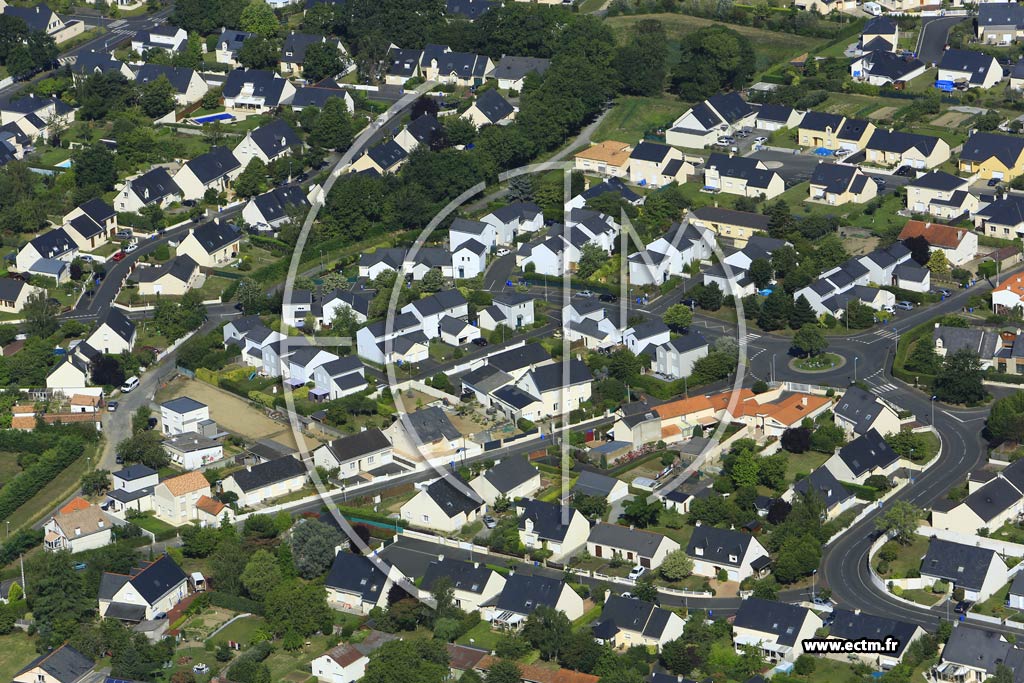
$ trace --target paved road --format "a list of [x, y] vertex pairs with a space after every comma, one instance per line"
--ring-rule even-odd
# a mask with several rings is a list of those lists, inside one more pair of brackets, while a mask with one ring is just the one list
[[952, 27], [969, 18], [962, 16], [953, 17], [923, 17], [922, 22], [922, 27], [917, 46], [917, 56], [927, 65], [936, 64], [940, 59], [947, 43], [948, 33]]

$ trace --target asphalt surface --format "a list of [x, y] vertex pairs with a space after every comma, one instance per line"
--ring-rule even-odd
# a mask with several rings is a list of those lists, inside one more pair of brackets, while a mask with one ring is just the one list
[[970, 19], [969, 17], [959, 16], [952, 17], [922, 17], [922, 27], [917, 46], [917, 56], [928, 66], [939, 62], [947, 44], [948, 34], [951, 28], [962, 21]]

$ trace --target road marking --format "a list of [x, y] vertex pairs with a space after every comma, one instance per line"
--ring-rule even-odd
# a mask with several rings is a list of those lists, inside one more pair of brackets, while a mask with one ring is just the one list
[[749, 333], [743, 336], [743, 340], [749, 343], [750, 342], [761, 338], [761, 335], [754, 333]]

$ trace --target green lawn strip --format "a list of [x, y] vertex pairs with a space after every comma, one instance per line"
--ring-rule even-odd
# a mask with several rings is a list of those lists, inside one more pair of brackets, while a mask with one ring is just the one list
[[910, 589], [901, 591], [900, 597], [925, 606], [933, 606], [943, 597], [939, 594], [936, 594], [929, 590], [919, 589]]
[[3, 637], [3, 646], [0, 650], [0, 680], [9, 681], [30, 662], [37, 657], [35, 640], [19, 629], [15, 629], [12, 633]]
[[456, 644], [466, 645], [488, 650], [493, 650], [496, 646], [501, 634], [492, 630], [489, 622], [481, 621], [479, 623], [456, 640]]
[[[883, 578], [906, 578], [911, 570], [919, 570], [921, 561], [928, 549], [929, 539], [923, 536], [915, 535], [913, 540], [908, 546], [899, 545], [897, 558], [889, 564], [889, 571], [883, 574]], [[879, 561], [877, 554], [873, 560], [873, 564], [877, 568]]]
[[807, 475], [820, 466], [831, 456], [829, 454], [821, 453], [814, 451], [809, 451], [799, 454], [791, 453], [787, 451], [779, 451], [785, 455], [787, 460], [786, 481], [789, 482], [795, 481], [798, 475]]
[[821, 657], [814, 657], [814, 671], [806, 675], [787, 674], [787, 678], [791, 678], [812, 683], [834, 683], [838, 681], [848, 681], [857, 678], [854, 674], [851, 664]]
[[97, 445], [88, 445], [84, 454], [47, 484], [34, 496], [12, 514], [9, 519], [11, 532], [14, 532], [43, 518], [51, 512], [56, 505], [73, 495], [79, 488], [81, 477], [96, 465]]
[[[328, 648], [327, 637], [320, 635], [315, 635], [307, 639], [310, 644], [295, 652], [290, 652], [280, 648], [276, 649], [265, 661], [270, 669], [270, 681], [284, 681], [289, 674], [297, 671], [306, 674], [310, 673], [309, 664], [313, 659], [323, 654]], [[407, 639], [409, 634], [403, 634]]]
[[146, 516], [134, 517], [130, 521], [145, 530], [157, 535], [166, 533], [170, 533], [174, 531], [175, 527], [151, 515], [144, 515]]
[[587, 629], [592, 623], [599, 619], [602, 612], [603, 606], [601, 605], [597, 605], [586, 612], [580, 617], [573, 621], [573, 631], [579, 631]]
[[1021, 613], [1006, 606], [1006, 602], [1008, 598], [1011, 582], [1005, 585], [988, 599], [983, 602], [976, 604], [971, 611], [975, 613], [1001, 618], [1005, 618], [1016, 617], [1019, 621], [1021, 618]]
[[620, 97], [601, 123], [593, 137], [594, 143], [610, 139], [634, 145], [648, 133], [668, 127], [689, 108], [687, 104], [670, 95], [659, 97]]
[[233, 622], [216, 634], [213, 638], [216, 643], [231, 641], [238, 642], [244, 647], [250, 645], [253, 634], [265, 625], [265, 621], [262, 617], [254, 616], [244, 617]]
[[687, 524], [680, 528], [674, 529], [663, 526], [656, 526], [648, 527], [647, 531], [661, 534], [677, 542], [681, 547], [685, 548], [688, 544], [694, 530], [693, 526]]

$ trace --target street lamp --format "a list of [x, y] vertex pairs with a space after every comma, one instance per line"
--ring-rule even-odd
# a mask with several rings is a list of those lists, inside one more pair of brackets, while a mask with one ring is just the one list
[[860, 357], [856, 356], [854, 358], [854, 367], [853, 380], [855, 384], [857, 380], [857, 365], [859, 358]]
[[815, 583], [816, 579], [817, 569], [812, 571], [812, 583], [811, 592], [812, 604], [815, 597]]
[[934, 419], [935, 406], [935, 402], [938, 396], [932, 395], [930, 399], [931, 407], [931, 425], [934, 425], [935, 417]]

